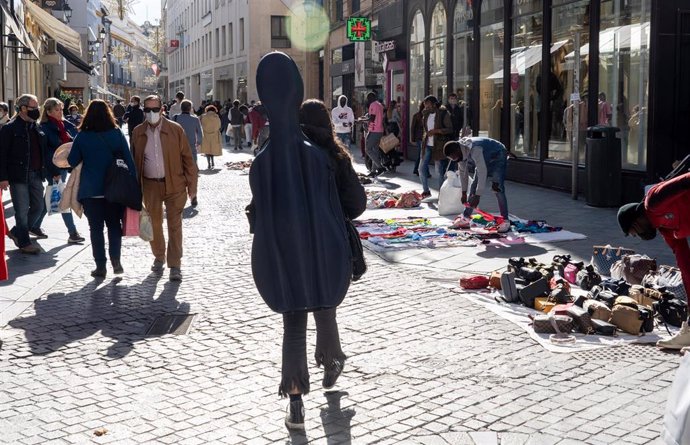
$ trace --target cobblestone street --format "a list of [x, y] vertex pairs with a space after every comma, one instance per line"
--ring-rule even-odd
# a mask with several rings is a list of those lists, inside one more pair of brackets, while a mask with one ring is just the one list
[[[322, 371], [310, 359], [311, 393], [305, 397], [306, 434], [288, 434], [283, 422], [286, 402], [278, 397], [281, 357], [282, 319], [265, 305], [255, 289], [250, 266], [251, 239], [243, 209], [251, 197], [246, 175], [223, 168], [211, 172], [201, 170], [199, 207], [185, 209], [183, 279], [178, 285], [148, 270], [153, 260], [148, 244], [138, 239], [125, 239], [122, 261], [126, 274], [97, 283], [88, 275], [93, 266], [89, 248], [71, 259], [68, 273], [21, 315], [0, 330], [0, 442], [4, 444], [82, 443], [145, 444], [263, 443], [392, 444], [642, 444], [658, 442], [668, 391], [680, 358], [649, 346], [637, 345], [568, 354], [549, 353], [515, 325], [460, 296], [428, 281], [429, 268], [388, 263], [368, 252], [369, 272], [353, 286], [337, 314], [343, 348], [349, 359], [334, 391], [321, 390]], [[146, 336], [146, 331], [157, 316], [174, 314], [196, 314], [191, 332], [185, 335]], [[308, 352], [312, 356], [315, 338], [311, 319]], [[216, 165], [249, 155], [226, 154]], [[101, 427], [108, 431], [100, 437], [93, 434]]]

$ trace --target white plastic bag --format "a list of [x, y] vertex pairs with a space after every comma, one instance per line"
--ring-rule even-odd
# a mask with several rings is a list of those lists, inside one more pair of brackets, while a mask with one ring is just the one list
[[668, 445], [684, 445], [690, 443], [690, 354], [686, 354], [682, 360], [672, 385], [668, 394], [668, 398], [664, 420], [663, 437], [664, 443]]
[[457, 171], [446, 171], [446, 179], [440, 188], [438, 202], [438, 209], [439, 215], [456, 215], [462, 213], [464, 209], [464, 205], [461, 201], [462, 191], [460, 177]]
[[146, 208], [142, 208], [139, 214], [139, 237], [143, 240], [148, 242], [153, 241], [154, 237], [152, 223], [150, 215]]
[[64, 212], [60, 211], [59, 204], [61, 199], [65, 188], [65, 183], [61, 180], [48, 185], [46, 189], [45, 196], [45, 204], [48, 215], [59, 213], [69, 213], [69, 209]]

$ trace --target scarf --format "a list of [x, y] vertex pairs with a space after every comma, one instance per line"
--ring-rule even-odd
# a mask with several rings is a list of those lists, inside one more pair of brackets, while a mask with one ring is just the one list
[[49, 121], [53, 122], [56, 126], [57, 126], [60, 140], [62, 144], [72, 141], [72, 137], [68, 134], [65, 128], [64, 122], [62, 120], [58, 120], [50, 116], [48, 116]]

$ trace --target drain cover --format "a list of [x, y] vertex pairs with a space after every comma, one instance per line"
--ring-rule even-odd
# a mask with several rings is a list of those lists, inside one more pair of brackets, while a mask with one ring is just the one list
[[145, 334], [151, 336], [160, 336], [168, 334], [179, 335], [183, 335], [189, 333], [196, 314], [187, 314], [183, 315], [164, 315], [155, 319]]

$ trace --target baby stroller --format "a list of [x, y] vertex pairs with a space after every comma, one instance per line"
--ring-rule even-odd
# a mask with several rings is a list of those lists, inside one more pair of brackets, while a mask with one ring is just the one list
[[[379, 148], [382, 165], [386, 170], [395, 172], [397, 168], [403, 161], [401, 154], [396, 148], [387, 153], [384, 152]], [[356, 120], [356, 124], [360, 125], [364, 136], [367, 132], [369, 120], [366, 115]], [[370, 172], [372, 169], [372, 162], [369, 156], [365, 153], [365, 163], [366, 167]]]

